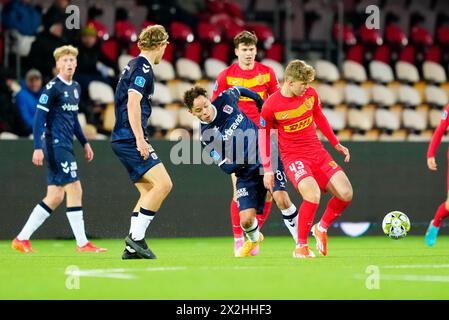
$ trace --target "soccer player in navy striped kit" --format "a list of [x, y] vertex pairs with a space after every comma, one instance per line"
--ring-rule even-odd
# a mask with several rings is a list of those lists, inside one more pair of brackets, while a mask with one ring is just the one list
[[77, 252], [106, 252], [106, 249], [95, 247], [87, 238], [85, 232], [82, 205], [82, 189], [78, 174], [77, 164], [73, 150], [73, 135], [75, 135], [83, 147], [86, 161], [92, 161], [94, 154], [90, 145], [83, 133], [78, 120], [78, 106], [80, 99], [80, 87], [78, 83], [72, 80], [76, 69], [78, 50], [72, 46], [63, 46], [56, 49], [54, 53], [58, 75], [46, 85], [40, 98], [36, 113], [33, 131], [34, 135], [34, 151], [32, 159], [33, 165], [42, 166], [45, 160], [48, 171], [47, 180], [48, 184], [46, 197], [34, 208], [28, 220], [22, 230], [12, 243], [12, 248], [25, 253], [33, 252], [29, 239], [32, 235], [61, 203], [66, 195], [67, 215], [69, 221], [77, 243]]
[[138, 45], [141, 52], [139, 56], [131, 60], [123, 71], [115, 92], [115, 114], [116, 120], [111, 139], [112, 148], [126, 169], [132, 181], [139, 192], [140, 197], [133, 210], [129, 235], [125, 239], [126, 246], [121, 259], [155, 259], [156, 255], [151, 251], [144, 239], [147, 228], [172, 188], [172, 181], [164, 166], [149, 143], [147, 128], [148, 120], [151, 114], [151, 104], [150, 100], [154, 92], [154, 79], [153, 66], [161, 61], [163, 55], [168, 42], [168, 34], [162, 25], [154, 25], [146, 28], [139, 34]]

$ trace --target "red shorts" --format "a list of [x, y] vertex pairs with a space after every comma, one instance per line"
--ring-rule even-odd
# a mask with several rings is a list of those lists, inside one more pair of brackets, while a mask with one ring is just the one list
[[342, 169], [333, 159], [329, 153], [325, 150], [319, 152], [316, 156], [308, 157], [297, 155], [289, 155], [282, 158], [287, 175], [289, 179], [297, 189], [297, 187], [299, 182], [303, 179], [310, 176], [316, 180], [321, 190], [324, 191], [329, 181], [334, 174]]

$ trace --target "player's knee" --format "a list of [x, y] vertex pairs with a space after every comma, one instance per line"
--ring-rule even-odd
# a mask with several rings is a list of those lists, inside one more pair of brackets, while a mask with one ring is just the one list
[[353, 191], [351, 187], [349, 187], [342, 190], [341, 194], [341, 198], [342, 200], [347, 202], [352, 201], [353, 195]]
[[60, 205], [63, 202], [64, 198], [64, 192], [63, 190], [59, 190], [57, 191], [53, 191], [47, 194], [46, 198], [43, 201], [51, 207], [56, 207]]
[[240, 219], [241, 226], [245, 229], [247, 229], [251, 227], [253, 223], [254, 217], [243, 215], [245, 216], [241, 216]]
[[173, 184], [170, 178], [168, 178], [160, 182], [157, 186], [157, 187], [162, 194], [167, 195], [170, 193], [173, 187]]
[[307, 202], [318, 203], [320, 202], [321, 193], [319, 190], [316, 190], [308, 192], [303, 195], [304, 200], [309, 201]]

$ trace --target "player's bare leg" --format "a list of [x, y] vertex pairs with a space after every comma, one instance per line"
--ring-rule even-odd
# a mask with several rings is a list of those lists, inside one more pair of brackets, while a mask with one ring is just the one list
[[432, 246], [435, 245], [439, 230], [443, 219], [449, 216], [449, 191], [448, 193], [447, 198], [443, 204], [442, 202], [438, 208], [434, 217], [430, 222], [425, 236], [425, 241], [428, 246]]
[[298, 210], [289, 197], [288, 193], [284, 190], [281, 190], [273, 192], [273, 198], [277, 206], [281, 211], [283, 218], [284, 223], [288, 229], [292, 236], [296, 244], [298, 244]]
[[243, 230], [247, 239], [236, 255], [236, 257], [247, 257], [251, 256], [251, 251], [263, 241], [263, 236], [259, 229], [258, 222], [256, 218], [256, 212], [255, 208], [249, 208], [240, 212], [240, 223]]
[[45, 198], [39, 204], [35, 206], [26, 223], [23, 228], [19, 234], [12, 242], [12, 248], [22, 252], [27, 253], [34, 252], [29, 241], [32, 235], [50, 216], [53, 211], [63, 202], [64, 198], [64, 191], [62, 187], [53, 185], [47, 186], [47, 192]]
[[[154, 259], [156, 257], [147, 246], [144, 239], [146, 230], [154, 218], [156, 213], [160, 208], [163, 202], [170, 192], [173, 185], [171, 179], [162, 163], [159, 163], [146, 172], [136, 184], [136, 188], [141, 192], [141, 196], [138, 202], [140, 206], [139, 213], [131, 227], [130, 235], [126, 239], [126, 244], [136, 251], [141, 256], [148, 259]], [[143, 187], [146, 183], [147, 187]]]
[[321, 192], [318, 184], [314, 178], [309, 176], [301, 180], [298, 184], [297, 188], [303, 199], [303, 201], [299, 209], [298, 228], [298, 245], [293, 253], [293, 257], [298, 258], [312, 258], [316, 256], [310, 249], [308, 245], [308, 235], [310, 231], [317, 208], [318, 208], [321, 195]]
[[332, 176], [325, 189], [334, 196], [329, 201], [326, 209], [319, 223], [315, 224], [312, 229], [312, 233], [317, 241], [317, 248], [323, 256], [327, 256], [327, 230], [332, 223], [337, 219], [351, 202], [353, 195], [353, 190], [349, 179], [343, 171], [338, 171]]
[[85, 228], [83, 216], [82, 203], [82, 189], [80, 181], [76, 181], [68, 184], [63, 187], [66, 194], [67, 211], [66, 214], [77, 243], [77, 252], [106, 252], [107, 249], [97, 247], [90, 242], [89, 242], [85, 233]]

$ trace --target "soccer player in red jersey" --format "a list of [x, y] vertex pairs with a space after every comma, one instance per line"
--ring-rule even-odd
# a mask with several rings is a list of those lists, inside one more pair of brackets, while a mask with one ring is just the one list
[[[448, 115], [449, 109], [449, 103], [445, 108], [442, 114], [442, 118], [439, 125], [436, 129], [433, 135], [430, 143], [428, 148], [427, 157], [427, 165], [430, 170], [435, 171], [437, 170], [437, 166], [436, 162], [435, 157], [436, 152], [447, 129], [449, 125]], [[435, 244], [438, 233], [443, 219], [449, 216], [449, 192], [445, 201], [441, 203], [437, 210], [433, 220], [431, 220], [425, 236], [425, 240], [427, 245], [432, 246]], [[449, 190], [449, 175], [448, 177], [447, 188]]]
[[[285, 73], [285, 81], [281, 89], [269, 97], [262, 108], [261, 117], [261, 124], [266, 130], [260, 130], [261, 136], [259, 140], [261, 154], [265, 172], [264, 183], [267, 189], [272, 189], [274, 176], [270, 161], [270, 129], [277, 128], [280, 152], [288, 177], [302, 197], [303, 202], [299, 209], [298, 230], [298, 244], [292, 255], [297, 258], [311, 258], [315, 256], [308, 246], [307, 238], [311, 228], [313, 234], [317, 241], [317, 248], [324, 257], [327, 253], [327, 229], [342, 213], [351, 202], [353, 193], [351, 184], [340, 166], [335, 162], [319, 140], [314, 124], [318, 127], [337, 151], [345, 156], [344, 162], [349, 162], [350, 158], [349, 150], [340, 144], [322, 111], [320, 100], [316, 91], [310, 84], [314, 79], [315, 69], [299, 59], [288, 63]], [[330, 191], [332, 196], [320, 221], [312, 227], [313, 220], [320, 201], [321, 192]]]
[[[270, 95], [279, 89], [279, 84], [276, 76], [272, 68], [256, 61], [255, 60], [257, 52], [257, 38], [255, 34], [248, 31], [244, 31], [235, 36], [234, 41], [235, 51], [238, 61], [224, 70], [218, 75], [213, 92], [212, 101], [216, 99], [220, 93], [234, 86], [242, 86], [256, 92], [265, 100]], [[236, 177], [232, 173], [233, 197], [230, 207], [230, 214], [233, 227], [234, 241], [234, 250], [236, 254], [244, 242], [243, 232], [240, 223], [239, 212], [236, 193]], [[296, 216], [297, 211], [288, 198], [288, 194], [284, 191], [280, 191], [273, 195], [277, 205], [283, 214], [284, 221], [291, 232], [291, 225], [297, 218], [288, 222], [288, 217]], [[260, 127], [260, 116], [259, 111], [254, 100], [242, 96], [239, 101], [238, 105], [241, 111], [247, 115], [254, 123]], [[261, 229], [270, 212], [272, 204], [272, 197], [270, 193], [267, 193], [263, 214], [256, 216]], [[258, 247], [252, 251], [253, 255], [258, 254]]]

